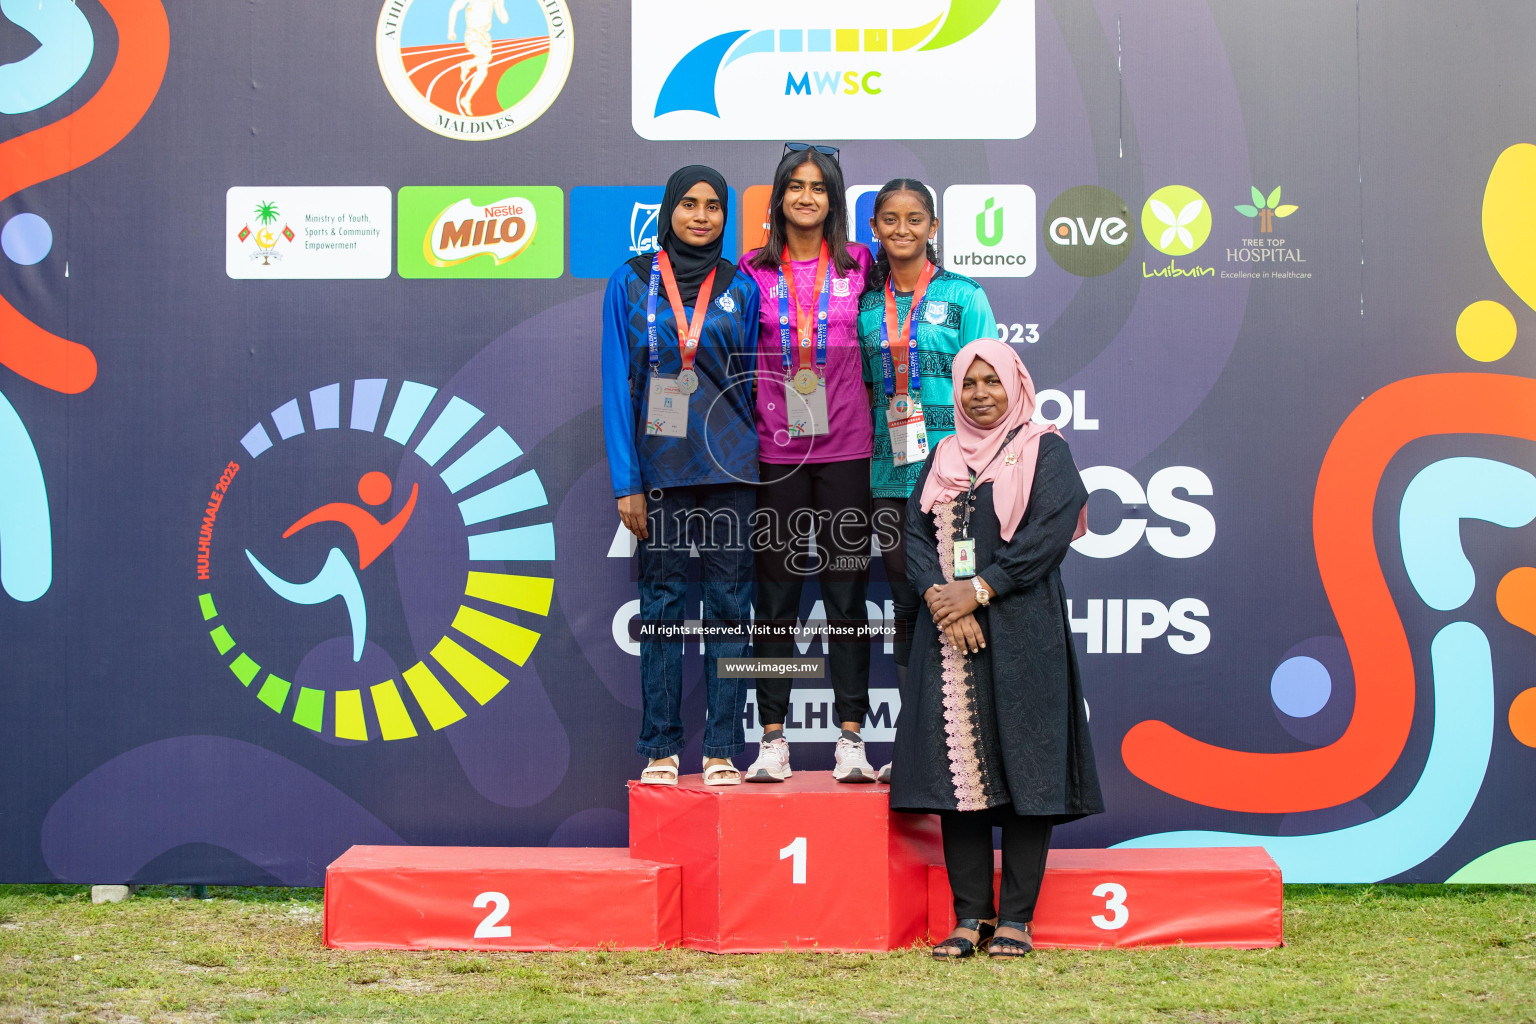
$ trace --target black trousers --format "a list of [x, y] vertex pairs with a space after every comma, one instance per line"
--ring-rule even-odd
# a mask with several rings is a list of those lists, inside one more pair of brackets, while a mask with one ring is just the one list
[[1005, 921], [1032, 922], [1045, 867], [1053, 825], [1050, 816], [1019, 816], [1006, 807], [987, 811], [945, 812], [940, 815], [943, 849], [957, 919], [989, 919], [994, 915], [992, 827], [1002, 826], [1002, 874], [998, 916]]
[[[874, 512], [881, 540], [882, 557], [892, 594], [895, 634], [893, 642], [893, 659], [896, 666], [905, 667], [909, 664], [919, 607], [920, 597], [908, 579], [906, 552], [906, 512], [908, 500], [881, 497], [873, 499]], [[888, 546], [885, 541], [894, 539], [894, 543]]]
[[[756, 619], [759, 625], [792, 630], [797, 622], [804, 580], [810, 575], [819, 579], [827, 625], [852, 629], [868, 626], [867, 594], [871, 523], [869, 459], [807, 464], [797, 466], [761, 463], [755, 528], [757, 584]], [[862, 723], [869, 709], [870, 638], [866, 635], [855, 638], [828, 638], [828, 663], [838, 720]], [[765, 726], [785, 723], [793, 682], [788, 678], [762, 677], [757, 682], [758, 717]], [[754, 658], [789, 658], [797, 651], [792, 640], [758, 639], [754, 644]], [[810, 555], [808, 537], [815, 537], [815, 556]]]

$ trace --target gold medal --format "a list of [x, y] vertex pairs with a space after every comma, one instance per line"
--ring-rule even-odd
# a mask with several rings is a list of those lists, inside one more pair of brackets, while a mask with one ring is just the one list
[[819, 382], [815, 371], [807, 368], [798, 371], [793, 378], [792, 385], [799, 394], [809, 395], [815, 392]]

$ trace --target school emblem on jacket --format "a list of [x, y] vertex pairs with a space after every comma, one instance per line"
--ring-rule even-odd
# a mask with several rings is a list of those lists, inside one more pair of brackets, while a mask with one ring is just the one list
[[716, 305], [723, 311], [727, 313], [734, 313], [736, 310], [736, 305], [730, 294], [726, 293], [719, 296]]
[[847, 298], [851, 293], [851, 284], [849, 278], [840, 278], [834, 277], [832, 281], [832, 295], [835, 297], [840, 297]]
[[948, 317], [948, 301], [931, 301], [924, 304], [924, 319], [931, 325], [940, 326], [944, 324]]

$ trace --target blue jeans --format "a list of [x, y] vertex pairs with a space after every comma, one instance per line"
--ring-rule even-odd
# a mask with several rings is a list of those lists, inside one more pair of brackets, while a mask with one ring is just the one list
[[[700, 557], [705, 622], [747, 623], [751, 616], [754, 565], [750, 544], [751, 516], [755, 508], [755, 491], [749, 485], [727, 484], [671, 488], [656, 499], [654, 490], [647, 497], [649, 538], [638, 543], [641, 622], [685, 620], [691, 545], [697, 545]], [[636, 751], [652, 759], [679, 755], [686, 743], [681, 717], [683, 640], [644, 639], [641, 644], [642, 724]], [[729, 758], [745, 748], [743, 721], [748, 678], [719, 678], [717, 658], [748, 658], [751, 646], [744, 633], [742, 640], [704, 639], [707, 709], [702, 751], [706, 758]]]

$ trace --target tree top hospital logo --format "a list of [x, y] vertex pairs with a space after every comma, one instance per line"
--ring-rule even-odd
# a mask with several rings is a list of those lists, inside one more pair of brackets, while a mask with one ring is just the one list
[[[198, 607], [214, 651], [239, 683], [274, 712], [305, 729], [335, 740], [405, 739], [450, 726], [496, 696], [533, 652], [552, 599], [555, 541], [538, 472], [512, 465], [522, 450], [500, 425], [486, 429], [481, 409], [415, 381], [359, 380], [323, 386], [280, 406], [246, 432], [209, 495], [197, 543]], [[427, 544], [414, 546], [409, 576], [392, 555], [413, 531], [427, 531]], [[343, 391], [351, 392], [347, 420], [342, 419]], [[396, 479], [382, 470], [398, 464]]]
[[[641, 137], [653, 140], [730, 140], [795, 138], [890, 139], [1018, 139], [1030, 134], [1036, 121], [1034, 0], [843, 0], [835, 5], [805, 2], [765, 6], [752, 0], [632, 0], [632, 125]], [[762, 24], [766, 16], [780, 24]]]
[[446, 137], [474, 142], [503, 137], [526, 127], [546, 111], [562, 91], [571, 66], [573, 50], [571, 19], [565, 0], [388, 0], [381, 11], [376, 34], [377, 57], [383, 81], [397, 104], [418, 124]]

